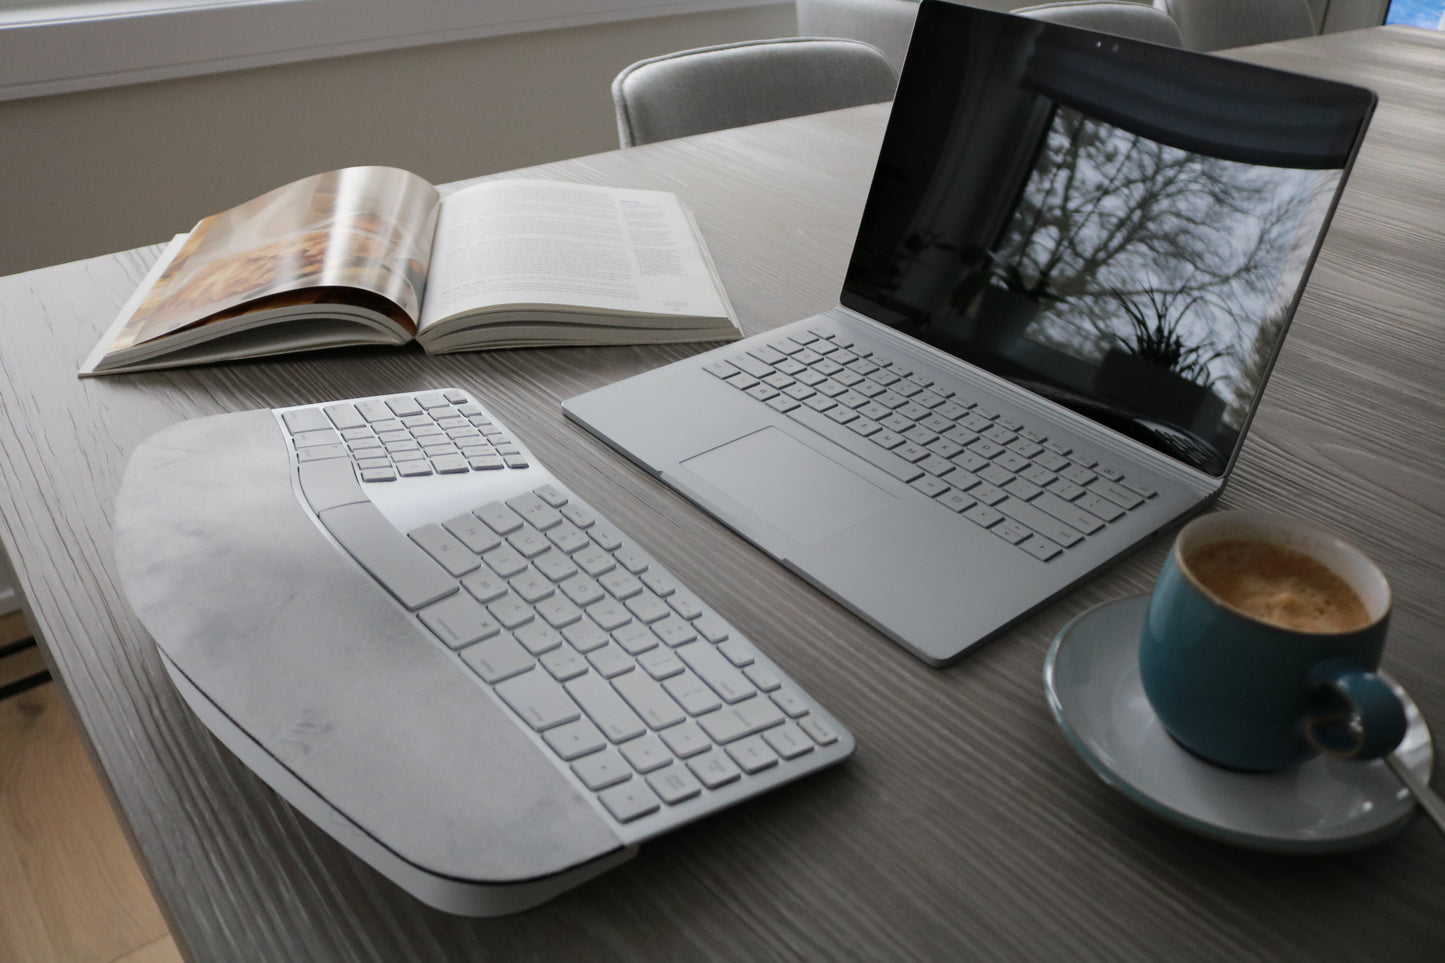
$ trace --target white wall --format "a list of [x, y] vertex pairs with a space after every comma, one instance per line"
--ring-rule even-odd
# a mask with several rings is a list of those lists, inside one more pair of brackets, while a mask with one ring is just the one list
[[609, 84], [619, 69], [640, 58], [692, 46], [796, 33], [794, 7], [789, 3], [523, 34], [3, 102], [0, 111], [0, 275], [164, 240], [203, 217], [307, 174], [358, 163], [402, 166], [438, 183], [617, 147]]

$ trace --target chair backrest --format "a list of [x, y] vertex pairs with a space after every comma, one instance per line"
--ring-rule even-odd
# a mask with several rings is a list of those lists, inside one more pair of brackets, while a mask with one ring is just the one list
[[1054, 2], [1013, 9], [1014, 14], [1156, 43], [1179, 47], [1184, 43], [1179, 29], [1167, 13], [1148, 4], [1126, 0], [1073, 0], [1073, 2]]
[[919, 0], [795, 0], [797, 19], [797, 35], [803, 36], [843, 37], [865, 41], [880, 49], [889, 59], [895, 69], [901, 71], [919, 6]]
[[898, 73], [884, 55], [872, 46], [855, 40], [801, 37], [736, 43], [682, 51], [640, 61], [622, 70], [613, 81], [612, 92], [621, 146], [627, 147], [688, 135], [892, 99]]
[[1314, 16], [1307, 0], [1153, 0], [1153, 5], [1167, 13], [1177, 24], [1186, 48], [1209, 51], [1309, 36], [1316, 33]]

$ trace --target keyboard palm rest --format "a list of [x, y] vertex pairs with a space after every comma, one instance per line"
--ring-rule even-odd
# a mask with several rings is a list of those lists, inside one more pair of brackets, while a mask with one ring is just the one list
[[[116, 505], [116, 553], [126, 597], [154, 638], [177, 689], [213, 733], [285, 798], [402, 888], [435, 907], [469, 915], [492, 915], [533, 906], [628, 858], [642, 841], [847, 757], [850, 735], [757, 649], [634, 543], [561, 485], [473, 401], [456, 391], [390, 398], [404, 412], [419, 399], [486, 423], [495, 460], [472, 443], [432, 449], [423, 474], [418, 449], [401, 443], [389, 418], [359, 403], [215, 416], [174, 425], [145, 441], [132, 455]], [[369, 413], [382, 432], [350, 422]]]

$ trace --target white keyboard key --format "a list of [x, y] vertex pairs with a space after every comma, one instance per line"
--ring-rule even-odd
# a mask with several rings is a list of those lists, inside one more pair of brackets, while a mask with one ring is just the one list
[[595, 792], [604, 788], [627, 781], [632, 777], [631, 769], [616, 751], [609, 749], [580, 758], [571, 764], [572, 769], [587, 787]]
[[594, 579], [585, 575], [577, 575], [577, 577], [569, 578], [562, 582], [562, 593], [567, 597], [584, 608], [601, 599], [605, 599], [607, 595]]
[[568, 599], [559, 595], [555, 595], [538, 604], [536, 612], [552, 626], [559, 629], [569, 626], [580, 621], [583, 614], [582, 610]]
[[570, 502], [568, 496], [554, 486], [548, 484], [538, 487], [535, 491], [535, 495], [544, 501], [550, 507], [559, 509]]
[[514, 638], [533, 655], [541, 655], [559, 647], [563, 644], [563, 639], [560, 633], [544, 624], [535, 620], [517, 629], [514, 633]]
[[606, 740], [589, 720], [580, 719], [546, 730], [543, 734], [543, 739], [563, 761], [568, 762], [606, 747]]
[[478, 518], [470, 513], [465, 513], [443, 523], [443, 527], [459, 540], [474, 554], [480, 555], [497, 547], [500, 543], [500, 538]]
[[339, 506], [369, 501], [348, 459], [339, 458], [319, 461], [302, 462], [297, 468], [302, 493], [311, 507], [317, 514]]
[[523, 520], [510, 509], [499, 502], [493, 502], [474, 510], [474, 514], [491, 528], [496, 534], [504, 536], [520, 529], [523, 525]]
[[716, 709], [722, 705], [713, 690], [693, 673], [685, 671], [666, 679], [663, 683], [665, 689], [683, 708], [690, 715], [697, 716]]
[[787, 689], [780, 689], [770, 694], [773, 701], [790, 717], [795, 719], [807, 714], [809, 710], [805, 701], [794, 691]]
[[752, 649], [735, 639], [729, 639], [717, 645], [718, 651], [734, 665], [743, 668], [753, 664], [754, 658]]
[[694, 642], [674, 650], [678, 656], [726, 702], [737, 703], [755, 694], [757, 690], [744, 674], [726, 660], [714, 647], [704, 642]]
[[565, 683], [565, 689], [576, 701], [587, 715], [613, 743], [620, 743], [646, 732], [646, 726], [636, 714], [600, 675], [590, 674]]
[[546, 531], [562, 523], [563, 517], [558, 510], [548, 504], [537, 495], [529, 492], [510, 499], [506, 503], [534, 528], [541, 531]]
[[646, 626], [634, 622], [626, 625], [612, 632], [612, 637], [629, 655], [636, 656], [656, 648], [659, 644], [657, 636]]
[[771, 692], [781, 687], [781, 681], [775, 672], [760, 664], [755, 664], [745, 668], [744, 673], [759, 690], [766, 692]]
[[601, 576], [596, 580], [615, 598], [624, 601], [642, 593], [645, 587], [642, 582], [630, 573], [622, 569], [615, 569]]
[[562, 629], [562, 634], [576, 651], [585, 654], [608, 644], [612, 637], [590, 622], [579, 622]]
[[[649, 559], [637, 548], [629, 546], [611, 548], [617, 561], [633, 575], [640, 575], [649, 569], [650, 565]], [[602, 542], [595, 530], [592, 534], [594, 538]], [[610, 533], [613, 539], [617, 539], [615, 530]]]
[[674, 805], [699, 795], [703, 789], [698, 779], [681, 764], [676, 764], [646, 776], [647, 785], [668, 805]]
[[[613, 679], [612, 685], [637, 714], [654, 730], [660, 730], [684, 721], [685, 716], [678, 704], [663, 688], [660, 684], [644, 672], [632, 671]], [[631, 665], [631, 658], [627, 657], [628, 664]]]
[[539, 732], [580, 718], [579, 710], [562, 685], [543, 672], [532, 671], [510, 678], [495, 686], [495, 691], [508, 705], [534, 729]]
[[635, 779], [627, 783], [599, 793], [598, 798], [619, 822], [627, 822], [654, 812], [661, 807], [657, 797], [641, 780]]
[[533, 609], [519, 598], [510, 594], [488, 604], [488, 609], [495, 618], [507, 629], [513, 629], [533, 620]]
[[503, 578], [509, 578], [525, 570], [528, 566], [528, 562], [509, 545], [504, 544], [484, 555], [483, 559], [491, 569]]
[[725, 751], [739, 766], [743, 771], [752, 774], [773, 767], [779, 763], [779, 756], [764, 740], [761, 736], [755, 735], [737, 741], [727, 746]]
[[637, 772], [645, 774], [670, 764], [673, 760], [673, 753], [655, 736], [648, 735], [625, 743], [621, 748], [622, 755]]
[[691, 624], [674, 616], [668, 616], [652, 624], [651, 629], [658, 639], [671, 648], [682, 646], [697, 639], [697, 635]]
[[340, 506], [318, 513], [327, 530], [371, 575], [410, 611], [458, 591], [456, 579], [391, 524], [373, 504], [367, 502]]
[[709, 789], [715, 789], [741, 778], [741, 771], [721, 750], [713, 750], [686, 761], [688, 767]]
[[501, 628], [481, 604], [465, 593], [457, 593], [420, 610], [418, 616], [449, 648], [458, 649], [497, 634]]
[[462, 587], [480, 602], [487, 603], [503, 597], [508, 592], [508, 583], [501, 577], [486, 569], [482, 569], [467, 576], [461, 580]]
[[796, 724], [787, 723], [765, 731], [761, 736], [768, 745], [784, 759], [793, 759], [813, 751], [814, 743]]
[[284, 412], [281, 417], [287, 428], [293, 434], [306, 431], [319, 430], [332, 427], [332, 423], [319, 408], [303, 408], [296, 410]]
[[597, 546], [593, 545], [573, 553], [572, 560], [585, 572], [594, 578], [607, 572], [616, 567], [616, 563], [610, 554]]
[[785, 714], [766, 697], [758, 696], [734, 706], [727, 706], [698, 718], [698, 723], [714, 742], [724, 744], [767, 729], [785, 720]]
[[526, 602], [534, 605], [538, 602], [552, 595], [555, 591], [551, 581], [539, 572], [530, 569], [515, 576], [509, 580], [510, 587]]
[[563, 647], [544, 654], [539, 660], [542, 665], [558, 682], [564, 682], [588, 672], [589, 666], [585, 659], [571, 648]]
[[818, 745], [827, 746], [837, 741], [838, 735], [825, 723], [812, 714], [798, 720], [798, 724]]
[[587, 654], [586, 658], [596, 671], [605, 678], [611, 679], [624, 673], [631, 673], [634, 667], [634, 661], [624, 650], [612, 643], [609, 643]]
[[474, 553], [458, 539], [438, 524], [429, 524], [416, 529], [409, 533], [410, 538], [455, 577], [459, 577], [480, 568], [480, 561]]
[[668, 597], [667, 601], [674, 611], [683, 618], [689, 620], [698, 618], [703, 614], [704, 609], [699, 599], [689, 591], [679, 590]]
[[712, 748], [712, 742], [694, 722], [689, 721], [680, 725], [669, 728], [660, 733], [661, 739], [677, 757], [685, 759]]
[[638, 659], [638, 665], [652, 677], [659, 681], [667, 679], [685, 671], [685, 665], [670, 650], [662, 649], [654, 649], [643, 653]]
[[632, 620], [631, 615], [622, 604], [610, 599], [604, 599], [587, 607], [585, 611], [595, 624], [605, 631], [611, 631], [622, 627]]
[[535, 661], [534, 657], [508, 635], [500, 635], [483, 641], [462, 650], [462, 659], [488, 683], [495, 684], [532, 668]]
[[676, 581], [669, 575], [659, 570], [654, 569], [643, 573], [641, 577], [642, 583], [656, 595], [664, 598], [676, 592], [678, 588]]
[[668, 616], [671, 611], [665, 602], [648, 592], [627, 599], [623, 604], [628, 611], [640, 621], [647, 623], [655, 622]]

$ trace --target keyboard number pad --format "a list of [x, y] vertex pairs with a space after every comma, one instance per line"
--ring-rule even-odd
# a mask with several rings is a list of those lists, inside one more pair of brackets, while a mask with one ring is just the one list
[[283, 416], [300, 461], [349, 455], [363, 483], [384, 483], [403, 477], [454, 474], [528, 467], [528, 460], [515, 440], [462, 391], [446, 390], [368, 399], [284, 412]]

